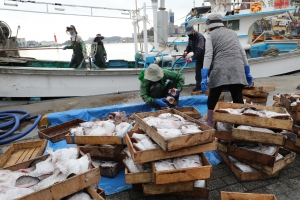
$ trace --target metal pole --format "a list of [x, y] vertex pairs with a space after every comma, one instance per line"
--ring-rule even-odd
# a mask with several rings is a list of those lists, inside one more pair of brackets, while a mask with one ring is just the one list
[[134, 30], [134, 36], [133, 34], [134, 39], [135, 49], [135, 53], [139, 52], [138, 51], [138, 47], [137, 32], [137, 27], [136, 22], [137, 24], [136, 19], [134, 19], [134, 21], [132, 23]]
[[147, 37], [148, 39], [147, 34], [147, 20], [146, 7], [146, 3], [144, 3], [143, 6], [144, 13], [143, 20], [143, 29], [144, 43], [144, 47], [145, 57], [149, 56], [148, 55], [148, 41]]
[[153, 20], [154, 36], [154, 45], [155, 49], [158, 49], [158, 42], [157, 27], [157, 11], [158, 5], [157, 1], [159, 0], [152, 0], [153, 14]]

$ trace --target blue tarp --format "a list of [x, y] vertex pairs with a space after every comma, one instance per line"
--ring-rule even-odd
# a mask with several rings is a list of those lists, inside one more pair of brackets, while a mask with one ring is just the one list
[[[51, 113], [47, 115], [48, 122], [53, 126], [72, 120], [77, 118], [88, 121], [91, 121], [95, 118], [100, 118], [108, 116], [110, 112], [121, 111], [125, 111], [127, 115], [137, 112], [148, 112], [154, 110], [150, 105], [143, 103], [136, 103], [134, 104], [126, 104], [94, 108], [72, 110], [61, 112]], [[98, 184], [101, 188], [105, 190], [106, 195], [114, 194], [127, 189], [130, 189], [132, 186], [125, 183], [125, 179], [124, 170], [122, 170], [117, 176], [113, 178], [101, 177], [101, 180]], [[196, 107], [199, 112], [203, 115], [207, 112], [207, 108], [206, 104], [207, 100], [207, 96], [201, 95], [196, 95], [194, 96], [188, 96], [180, 97], [178, 107], [185, 107], [192, 106]], [[67, 148], [76, 145], [74, 144], [67, 144], [65, 140], [63, 140], [56, 143], [52, 143], [51, 141], [48, 141], [47, 147], [51, 147], [55, 150], [63, 148]], [[212, 165], [213, 167], [221, 162], [221, 161], [218, 155], [213, 151], [208, 152], [204, 152], [206, 156]]]

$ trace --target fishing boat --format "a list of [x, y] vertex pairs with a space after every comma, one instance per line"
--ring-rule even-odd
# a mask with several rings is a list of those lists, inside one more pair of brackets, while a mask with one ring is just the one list
[[[117, 61], [108, 68], [104, 69], [93, 69], [92, 65], [85, 69], [75, 69], [67, 68], [69, 62], [47, 61], [35, 60], [31, 58], [18, 58], [18, 53], [14, 51], [4, 51], [6, 59], [1, 61], [0, 66], [0, 84], [3, 86], [0, 93], [0, 97], [64, 97], [94, 95], [139, 90], [139, 84], [138, 76], [142, 70], [152, 63], [156, 63], [171, 70], [181, 70], [185, 77], [185, 84], [194, 84], [194, 62], [186, 66], [185, 60], [180, 58], [187, 45], [187, 37], [168, 37], [167, 31], [168, 13], [165, 7], [165, 0], [160, 0], [159, 8], [157, 0], [152, 0], [153, 16], [153, 23], [155, 32], [154, 37], [153, 49], [149, 51], [147, 40], [144, 40], [144, 52], [138, 51], [137, 29], [136, 25], [139, 21], [143, 21], [144, 38], [147, 38], [147, 22], [146, 3], [143, 4], [143, 9], [134, 12], [133, 19], [134, 37], [136, 57], [136, 62], [128, 62], [125, 66], [123, 62]], [[296, 8], [287, 6], [279, 9], [273, 5], [269, 5], [268, 2], [264, 2], [264, 6], [254, 12], [250, 9], [241, 10], [237, 9], [232, 12], [232, 7], [243, 3], [227, 1], [225, 5], [220, 1], [210, 0], [211, 9], [203, 8], [197, 15], [188, 17], [184, 25], [191, 24], [201, 33], [205, 33], [205, 22], [209, 13], [220, 13], [224, 18], [225, 25], [235, 30], [242, 45], [249, 57], [249, 62], [251, 66], [251, 73], [254, 78], [273, 76], [299, 70], [300, 53], [297, 49], [298, 41], [291, 40], [285, 41], [264, 41], [260, 43], [256, 43], [252, 41], [253, 24], [257, 21], [267, 16], [284, 13], [295, 10]], [[272, 46], [278, 48], [280, 52], [277, 56], [261, 56]], [[7, 41], [10, 41], [9, 48], [13, 48], [16, 38], [10, 36], [6, 33], [7, 37]]]

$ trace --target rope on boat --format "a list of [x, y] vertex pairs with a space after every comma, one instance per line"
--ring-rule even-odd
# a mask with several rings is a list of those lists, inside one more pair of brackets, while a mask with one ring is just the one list
[[274, 46], [271, 46], [269, 49], [264, 52], [262, 56], [264, 57], [268, 56], [277, 57], [278, 56], [280, 52], [279, 49]]

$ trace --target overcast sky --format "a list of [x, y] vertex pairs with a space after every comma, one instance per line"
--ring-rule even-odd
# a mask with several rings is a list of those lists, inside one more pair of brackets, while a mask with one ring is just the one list
[[[14, 4], [16, 2], [0, 0], [0, 14], [0, 20], [8, 23], [12, 30], [13, 35], [16, 35], [18, 24], [21, 28], [18, 35], [19, 38], [26, 38], [26, 40], [35, 40], [39, 41], [44, 40], [51, 41], [55, 32], [57, 36], [58, 42], [63, 42], [69, 39], [69, 36], [65, 33], [66, 26], [75, 25], [78, 32], [83, 38], [85, 40], [92, 36], [93, 37], [98, 33], [99, 33], [106, 37], [113, 36], [131, 37], [133, 31], [132, 20], [128, 19], [117, 19], [97, 17], [91, 17], [51, 14], [44, 14], [5, 10], [1, 10], [2, 9], [16, 9], [20, 10], [46, 12], [46, 5], [42, 5], [27, 3], [17, 3], [19, 7], [13, 6], [5, 6], [4, 3]], [[68, 4], [89, 6], [102, 7], [129, 9], [135, 10], [135, 0], [52, 0], [38, 0], [35, 2], [46, 2]], [[166, 6], [167, 10], [172, 9], [175, 14], [175, 24], [179, 24], [183, 22], [183, 19], [176, 21], [186, 15], [193, 6], [193, 0], [166, 0]], [[49, 6], [49, 12], [61, 13], [90, 14], [90, 9], [69, 7], [63, 7], [64, 11], [60, 11], [54, 10], [55, 6]], [[115, 11], [99, 10], [93, 9], [93, 14], [115, 17], [130, 17], [127, 15], [123, 15], [121, 11]], [[142, 7], [144, 2], [150, 7], [151, 5], [151, 0], [137, 0], [139, 9]], [[147, 13], [152, 25], [152, 12], [151, 8], [147, 8]], [[195, 0], [196, 6], [201, 6], [203, 1], [201, 0]], [[142, 23], [140, 23], [140, 27], [142, 28]], [[150, 26], [148, 23], [148, 29]]]

